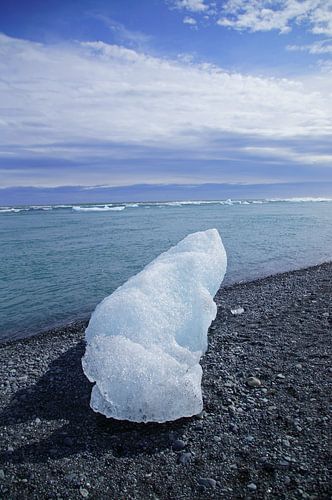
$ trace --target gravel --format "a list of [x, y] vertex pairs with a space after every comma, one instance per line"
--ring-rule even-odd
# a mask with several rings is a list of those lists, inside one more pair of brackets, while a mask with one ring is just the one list
[[[278, 275], [221, 289], [217, 294], [218, 314], [209, 331], [209, 350], [202, 359], [204, 410], [201, 415], [164, 424], [137, 424], [115, 421], [94, 413], [89, 407], [91, 385], [83, 375], [80, 361], [84, 351], [84, 331], [86, 323], [80, 322], [27, 339], [0, 345], [0, 499], [159, 499], [191, 498], [221, 499], [226, 498], [329, 499], [331, 495], [329, 443], [329, 409], [331, 389], [331, 313], [332, 263], [311, 268]], [[235, 304], [245, 310], [240, 316], [230, 313]], [[247, 385], [250, 378], [258, 379], [261, 384]]]

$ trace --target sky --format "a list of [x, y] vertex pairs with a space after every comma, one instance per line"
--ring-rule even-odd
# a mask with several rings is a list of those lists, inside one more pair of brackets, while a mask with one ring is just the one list
[[55, 196], [57, 200], [80, 197], [80, 201], [93, 201], [93, 196], [117, 196], [122, 199], [175, 199], [230, 197], [281, 195], [332, 196], [332, 0], [56, 0], [0, 0], [0, 204], [42, 202]]

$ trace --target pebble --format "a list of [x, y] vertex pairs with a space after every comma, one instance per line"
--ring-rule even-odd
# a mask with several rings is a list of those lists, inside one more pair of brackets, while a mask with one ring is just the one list
[[35, 422], [38, 426], [41, 422], [41, 419], [37, 417], [35, 420]]
[[184, 452], [179, 455], [178, 462], [179, 463], [182, 465], [186, 465], [191, 462], [191, 461], [193, 457], [192, 453], [188, 452]]
[[80, 485], [80, 480], [78, 476], [74, 473], [70, 473], [65, 476], [66, 481], [67, 481], [73, 485], [74, 486], [78, 488]]
[[0, 469], [0, 480], [3, 480], [5, 478], [5, 474], [3, 469]]
[[64, 445], [68, 447], [74, 446], [73, 445], [73, 440], [69, 437], [65, 437], [64, 440]]
[[216, 486], [216, 481], [214, 479], [210, 478], [199, 478], [198, 481], [200, 485], [206, 487], [215, 488]]
[[282, 373], [278, 373], [280, 374], [277, 374], [276, 378], [280, 379], [278, 380], [284, 380], [286, 378]]
[[286, 460], [280, 460], [278, 463], [279, 466], [283, 468], [288, 468], [290, 465], [288, 461]]
[[88, 491], [84, 488], [81, 487], [80, 489], [80, 493], [83, 498], [87, 498], [89, 495]]
[[204, 428], [203, 424], [199, 423], [194, 427], [194, 431], [198, 431], [199, 432], [203, 430]]
[[233, 433], [237, 433], [239, 429], [237, 425], [233, 423], [230, 423], [229, 427], [230, 429]]
[[256, 491], [257, 489], [257, 487], [255, 483], [249, 483], [247, 486], [247, 488], [251, 491]]
[[255, 377], [251, 376], [247, 378], [246, 383], [248, 386], [253, 388], [260, 387], [261, 385], [261, 380]]
[[175, 451], [179, 451], [185, 448], [186, 447], [186, 443], [182, 440], [180, 439], [178, 439], [174, 441], [172, 446]]
[[268, 472], [273, 472], [275, 469], [275, 465], [272, 463], [264, 460], [262, 463], [262, 465], [263, 469], [267, 471]]

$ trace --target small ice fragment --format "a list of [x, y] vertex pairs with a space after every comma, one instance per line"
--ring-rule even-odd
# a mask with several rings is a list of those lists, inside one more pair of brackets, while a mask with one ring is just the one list
[[207, 331], [217, 312], [217, 307], [213, 299], [224, 277], [227, 262], [225, 250], [217, 229], [211, 229], [191, 234], [150, 263], [144, 270], [129, 280], [99, 304], [92, 315], [86, 331], [86, 351], [82, 361], [84, 373], [94, 385], [90, 404], [93, 410], [109, 417], [139, 422], [163, 422], [197, 414], [203, 410], [201, 387], [202, 368], [199, 363], [200, 358], [207, 348]]
[[243, 307], [239, 307], [237, 308], [231, 309], [231, 314], [234, 315], [240, 315], [244, 313], [244, 309]]

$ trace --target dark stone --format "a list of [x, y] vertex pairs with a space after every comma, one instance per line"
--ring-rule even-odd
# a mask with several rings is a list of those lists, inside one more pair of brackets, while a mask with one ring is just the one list
[[213, 490], [216, 486], [216, 482], [214, 479], [210, 478], [199, 478], [198, 481], [200, 485], [206, 488], [213, 488]]

